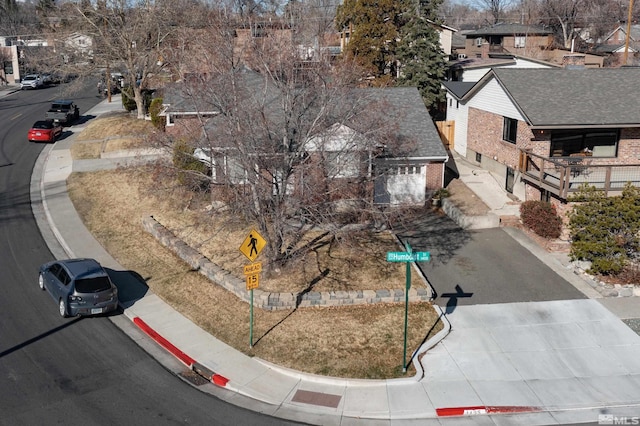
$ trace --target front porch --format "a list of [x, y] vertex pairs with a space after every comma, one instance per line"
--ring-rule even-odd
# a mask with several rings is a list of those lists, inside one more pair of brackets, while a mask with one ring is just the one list
[[520, 166], [521, 176], [524, 181], [547, 191], [561, 199], [565, 200], [573, 193], [577, 192], [583, 184], [587, 184], [598, 189], [603, 190], [606, 196], [613, 196], [620, 195], [625, 185], [629, 182], [635, 186], [640, 186], [640, 164], [627, 164], [623, 165], [603, 164], [608, 159], [596, 159], [592, 157], [570, 157], [554, 158], [544, 157], [525, 150], [520, 150]]

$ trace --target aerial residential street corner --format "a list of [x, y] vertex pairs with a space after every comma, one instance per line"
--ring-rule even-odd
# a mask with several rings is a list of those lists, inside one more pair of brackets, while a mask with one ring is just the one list
[[[604, 412], [634, 417], [640, 409], [640, 398], [636, 391], [640, 378], [640, 337], [619, 319], [635, 313], [637, 298], [603, 298], [567, 267], [566, 259], [544, 252], [517, 230], [507, 230], [511, 237], [574, 286], [582, 296], [571, 300], [527, 301], [473, 305], [457, 305], [445, 315], [452, 324], [418, 350], [420, 363], [415, 377], [375, 381], [339, 379], [310, 375], [288, 370], [242, 354], [207, 334], [150, 292], [124, 307], [125, 316], [186, 366], [204, 372], [215, 386], [211, 390], [217, 397], [250, 405], [251, 399], [265, 413], [320, 424], [343, 424], [357, 421], [427, 419], [445, 424], [459, 416], [501, 416], [518, 422], [551, 424], [569, 422], [595, 421]], [[45, 148], [34, 170], [32, 185], [33, 200], [43, 199], [43, 210], [34, 201], [34, 213], [53, 252], [58, 257], [88, 256], [98, 259], [104, 267], [123, 270], [87, 231], [65, 193], [65, 180], [72, 171], [82, 167], [82, 160], [73, 161], [69, 153], [72, 137]], [[482, 186], [474, 174], [472, 187], [480, 198], [496, 196], [495, 183], [488, 175]], [[103, 101], [89, 112], [94, 117], [122, 107], [117, 97], [110, 103]], [[115, 167], [127, 158], [93, 161], [95, 167]], [[467, 174], [460, 162], [458, 166], [463, 181]], [[81, 129], [72, 125], [71, 130], [75, 133]]]

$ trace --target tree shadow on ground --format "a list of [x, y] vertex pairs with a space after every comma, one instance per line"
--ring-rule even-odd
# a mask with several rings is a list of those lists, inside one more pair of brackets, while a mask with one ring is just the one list
[[392, 230], [403, 244], [409, 243], [414, 251], [426, 251], [432, 253], [430, 262], [445, 264], [450, 261], [457, 251], [471, 240], [472, 233], [464, 229], [438, 209], [424, 208], [415, 211], [392, 224]]
[[295, 307], [292, 311], [262, 334], [254, 343], [253, 341], [253, 346], [257, 345], [257, 344], [271, 332], [277, 328], [278, 326], [282, 324], [297, 311], [299, 307], [302, 300], [303, 295], [312, 291], [315, 284], [320, 281], [324, 278], [330, 273], [330, 269], [324, 269], [318, 276], [311, 281], [308, 287], [301, 292], [296, 295], [296, 303]]

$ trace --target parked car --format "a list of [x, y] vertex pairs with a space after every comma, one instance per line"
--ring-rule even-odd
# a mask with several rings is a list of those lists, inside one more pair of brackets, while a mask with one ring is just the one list
[[43, 83], [41, 77], [37, 74], [29, 74], [24, 77], [21, 82], [20, 85], [21, 90], [30, 89], [37, 89], [42, 87]]
[[36, 121], [28, 132], [28, 140], [31, 142], [48, 142], [53, 143], [62, 133], [62, 126], [52, 120], [39, 120], [41, 121]]
[[118, 294], [117, 287], [113, 284], [104, 268], [95, 259], [80, 258], [54, 261], [43, 264], [40, 268], [38, 282], [41, 289], [46, 290], [58, 304], [59, 314], [63, 317], [82, 315], [94, 315], [107, 313], [116, 310], [118, 306]]
[[53, 84], [53, 78], [52, 74], [48, 73], [43, 73], [41, 76], [41, 80], [43, 84], [47, 86]]
[[45, 114], [45, 119], [50, 120], [63, 124], [68, 124], [75, 121], [79, 118], [79, 109], [72, 100], [57, 100], [52, 102], [51, 106]]

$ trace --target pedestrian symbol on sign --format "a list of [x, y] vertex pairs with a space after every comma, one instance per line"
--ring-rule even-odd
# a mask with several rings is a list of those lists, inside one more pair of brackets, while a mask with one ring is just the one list
[[256, 259], [262, 250], [266, 246], [266, 242], [262, 236], [254, 229], [247, 235], [247, 236], [240, 247], [240, 251], [252, 262]]

